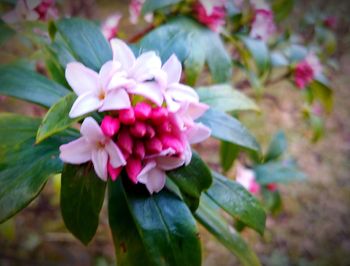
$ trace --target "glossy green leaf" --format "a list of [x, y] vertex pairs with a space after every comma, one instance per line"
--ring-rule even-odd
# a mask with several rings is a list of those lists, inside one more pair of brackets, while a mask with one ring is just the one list
[[142, 6], [141, 14], [146, 15], [144, 14], [152, 13], [156, 10], [162, 8], [181, 2], [183, 0], [161, 0], [163, 1], [155, 0], [146, 0]]
[[271, 63], [270, 54], [267, 46], [266, 43], [261, 40], [257, 40], [246, 36], [240, 35], [237, 37], [242, 41], [249, 52], [252, 58], [253, 58], [257, 68], [259, 76], [263, 75], [269, 71], [271, 67]]
[[302, 180], [306, 178], [305, 174], [299, 170], [295, 162], [290, 160], [285, 161], [271, 162], [255, 166], [254, 169], [256, 176], [257, 182], [261, 184], [266, 185], [270, 183], [287, 183], [293, 181], [297, 181]]
[[250, 110], [254, 111], [258, 111], [259, 109], [252, 99], [247, 97], [246, 95], [235, 89], [229, 84], [221, 84], [219, 85], [214, 85], [206, 87], [200, 87], [196, 90], [200, 98], [200, 101], [207, 104], [213, 108], [217, 109], [224, 112], [237, 111]]
[[278, 22], [279, 22], [286, 18], [292, 12], [294, 5], [294, 0], [273, 0], [272, 3], [272, 8], [274, 16], [274, 19]]
[[72, 106], [77, 97], [75, 93], [71, 93], [63, 97], [51, 107], [44, 117], [38, 130], [36, 138], [36, 142], [38, 143], [51, 136], [69, 127], [73, 123], [78, 121], [82, 118], [80, 117], [72, 119], [69, 117], [69, 113]]
[[261, 193], [262, 195], [264, 204], [269, 211], [273, 214], [277, 214], [282, 208], [282, 199], [280, 194], [279, 191], [269, 191], [268, 189], [264, 188]]
[[241, 221], [261, 234], [263, 234], [265, 226], [265, 222], [266, 216], [264, 211], [258, 200], [254, 197], [245, 189], [241, 185], [234, 181], [230, 180], [223, 176], [213, 171], [213, 178], [214, 176], [213, 184], [206, 193], [214, 202], [235, 218]]
[[2, 20], [0, 18], [0, 45], [1, 45], [11, 38], [13, 36], [17, 33], [11, 28]]
[[41, 105], [45, 107], [49, 107], [56, 102], [62, 97], [69, 93], [69, 90], [55, 82], [48, 79], [42, 75], [30, 70], [21, 67], [15, 66], [4, 66], [0, 68], [0, 95], [6, 95]]
[[49, 176], [60, 172], [62, 168], [62, 163], [58, 156], [59, 150], [59, 146], [72, 140], [72, 135], [64, 132], [49, 139], [35, 146], [35, 137], [37, 129], [40, 123], [40, 119], [31, 118], [13, 114], [3, 114], [0, 115], [0, 223], [9, 218], [28, 205], [39, 193], [44, 186]]
[[212, 129], [211, 135], [216, 138], [226, 141], [230, 142], [236, 145], [250, 150], [259, 151], [260, 149], [259, 145], [256, 140], [242, 124], [238, 120], [227, 114], [218, 110], [210, 109], [203, 115], [197, 121], [202, 123]]
[[195, 221], [190, 211], [182, 200], [171, 192], [165, 189], [158, 193], [151, 196], [144, 190], [141, 192], [139, 187], [132, 186], [128, 187], [119, 180], [109, 183], [109, 219], [115, 245], [118, 265], [140, 265], [141, 260], [143, 265], [201, 265], [201, 252], [199, 239]]
[[71, 18], [69, 19], [62, 19], [57, 22], [57, 29], [60, 34], [67, 45], [73, 53], [73, 55], [77, 61], [82, 62], [86, 66], [97, 71], [99, 71], [102, 65], [107, 61], [112, 59], [112, 52], [110, 46], [105, 38], [102, 34], [98, 26], [91, 22], [80, 18]]
[[275, 160], [279, 158], [285, 151], [287, 148], [287, 142], [286, 137], [283, 131], [279, 131], [273, 136], [272, 141], [271, 141], [267, 152], [265, 157], [265, 161]]
[[223, 43], [218, 34], [206, 28], [189, 18], [180, 16], [170, 20], [165, 24], [152, 31], [143, 38], [139, 45], [141, 50], [156, 50], [164, 63], [174, 52], [185, 67], [185, 71], [189, 78], [189, 82], [193, 85], [202, 69], [205, 61], [208, 65], [213, 79], [216, 83], [225, 82], [231, 78], [232, 69], [230, 57], [225, 48]]
[[95, 234], [99, 223], [99, 214], [101, 210], [104, 198], [106, 183], [99, 178], [95, 173], [92, 164], [87, 164], [83, 165], [65, 165], [63, 169], [61, 180], [61, 194], [60, 203], [62, 216], [67, 229], [83, 243], [87, 245], [91, 240]]
[[258, 258], [254, 252], [235, 229], [228, 224], [225, 219], [221, 217], [219, 213], [216, 209], [212, 207], [214, 203], [210, 198], [205, 195], [202, 195], [199, 207], [195, 214], [196, 219], [221, 243], [231, 252], [236, 255], [242, 265], [247, 266], [256, 266], [261, 265]]
[[221, 167], [222, 167], [224, 172], [227, 172], [232, 166], [234, 161], [237, 157], [239, 153], [240, 150], [238, 146], [229, 142], [225, 141], [221, 141], [220, 146], [220, 161]]
[[192, 158], [190, 164], [186, 166], [181, 167], [175, 170], [167, 172], [167, 174], [171, 179], [178, 187], [183, 195], [186, 195], [186, 197], [191, 199], [192, 204], [190, 205], [190, 209], [193, 211], [197, 209], [199, 203], [199, 199], [202, 192], [203, 191], [209, 188], [212, 182], [212, 178], [211, 173], [207, 165], [205, 164], [197, 153], [193, 152]]

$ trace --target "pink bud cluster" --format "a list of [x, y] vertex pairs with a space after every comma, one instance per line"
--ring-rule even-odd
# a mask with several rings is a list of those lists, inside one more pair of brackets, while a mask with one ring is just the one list
[[209, 10], [201, 1], [197, 1], [194, 5], [193, 8], [195, 15], [196, 19], [201, 23], [205, 25], [213, 31], [218, 32], [222, 26], [224, 26], [225, 23], [226, 9], [224, 5], [224, 1], [222, 1], [216, 5], [213, 5]]
[[56, 17], [57, 15], [57, 11], [55, 7], [54, 8], [55, 2], [54, 0], [42, 0], [38, 6], [34, 8], [34, 11], [36, 11], [39, 17], [39, 20], [45, 21], [49, 19], [49, 18]]
[[274, 17], [272, 11], [268, 9], [255, 9], [254, 12], [254, 17], [251, 26], [250, 36], [253, 38], [261, 40], [265, 42], [269, 40], [269, 39], [276, 31], [276, 26], [274, 22]]
[[322, 70], [322, 66], [317, 57], [314, 53], [309, 53], [305, 58], [296, 65], [294, 72], [294, 77], [296, 86], [300, 89], [303, 89], [312, 82], [317, 75], [321, 74]]

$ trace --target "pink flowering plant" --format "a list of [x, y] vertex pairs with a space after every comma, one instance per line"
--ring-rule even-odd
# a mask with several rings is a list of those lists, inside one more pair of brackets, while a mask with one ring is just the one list
[[[60, 175], [60, 203], [62, 216], [67, 229], [86, 246], [96, 233], [103, 204], [108, 203], [108, 217], [118, 265], [201, 265], [201, 249], [198, 222], [245, 265], [261, 265], [253, 250], [244, 240], [239, 231], [248, 227], [263, 235], [267, 211], [273, 213], [282, 205], [278, 184], [305, 178], [296, 163], [283, 155], [286, 148], [285, 134], [279, 133], [271, 141], [267, 152], [263, 153], [257, 140], [239, 120], [241, 111], [254, 113], [261, 111], [258, 105], [268, 93], [269, 85], [288, 80], [305, 100], [304, 116], [314, 127], [332, 108], [332, 92], [329, 86], [329, 68], [322, 56], [325, 47], [307, 39], [302, 33], [290, 33], [281, 22], [292, 12], [293, 4], [283, 5], [284, 1], [173, 0], [162, 1], [152, 0], [130, 0], [129, 15], [116, 10], [99, 23], [79, 18], [59, 18], [61, 1], [34, 1], [18, 0], [15, 5], [6, 4], [0, 24], [3, 35], [0, 42], [6, 42], [20, 36], [21, 41], [35, 52], [33, 68], [17, 64], [1, 65], [0, 70], [0, 95], [13, 97], [41, 106], [46, 112], [42, 119], [7, 113], [0, 113], [0, 223], [8, 220], [34, 200], [53, 175]], [[214, 155], [220, 159], [220, 165], [210, 168], [196, 151], [211, 137], [220, 141], [220, 153]], [[145, 28], [131, 36], [121, 27], [128, 18], [131, 25], [141, 23]], [[331, 18], [325, 18], [318, 26], [327, 31], [336, 26]], [[236, 169], [235, 173], [230, 177], [230, 169]]]

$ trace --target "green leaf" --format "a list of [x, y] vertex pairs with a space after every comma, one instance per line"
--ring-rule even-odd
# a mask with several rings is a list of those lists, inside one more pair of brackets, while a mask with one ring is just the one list
[[242, 237], [236, 232], [234, 228], [229, 225], [212, 206], [215, 204], [210, 198], [205, 195], [202, 195], [199, 207], [195, 214], [197, 220], [221, 243], [231, 252], [238, 258], [242, 265], [247, 266], [257, 266], [261, 265], [258, 258], [252, 249], [247, 245]]
[[30, 70], [21, 67], [15, 66], [4, 66], [0, 68], [0, 94], [14, 97], [34, 103], [41, 105], [45, 107], [49, 107], [56, 102], [62, 97], [71, 91], [55, 82], [48, 79], [42, 75]]
[[271, 60], [269, 51], [267, 46], [266, 43], [261, 40], [257, 40], [246, 36], [240, 35], [238, 35], [238, 37], [243, 43], [254, 61], [258, 71], [259, 76], [261, 76], [267, 73], [271, 68]]
[[173, 19], [152, 31], [143, 38], [140, 43], [140, 49], [145, 50], [156, 50], [164, 63], [174, 52], [185, 67], [185, 71], [189, 76], [189, 82], [193, 84], [202, 70], [205, 61], [208, 65], [213, 79], [215, 83], [226, 82], [231, 78], [232, 68], [230, 56], [227, 52], [221, 39], [218, 34], [203, 26], [189, 18], [180, 16]]
[[296, 44], [292, 44], [291, 46], [286, 48], [284, 52], [289, 60], [291, 61], [291, 63], [297, 62], [302, 60], [307, 56], [308, 52], [307, 48], [304, 46]]
[[248, 226], [252, 228], [261, 234], [264, 232], [266, 215], [258, 200], [254, 197], [242, 186], [236, 182], [228, 179], [218, 173], [213, 172], [214, 179], [213, 184], [206, 193], [214, 202], [235, 218], [242, 221]]
[[74, 93], [70, 93], [61, 99], [52, 106], [46, 114], [37, 132], [36, 141], [38, 143], [51, 136], [66, 129], [73, 123], [78, 121], [82, 118], [80, 117], [72, 119], [69, 117], [69, 113], [72, 106], [77, 97]]
[[1, 45], [11, 38], [13, 36], [17, 33], [11, 28], [2, 20], [0, 18], [0, 45]]
[[166, 7], [170, 5], [176, 4], [182, 1], [183, 0], [161, 0], [163, 1], [155, 0], [146, 0], [142, 6], [141, 14], [144, 15], [149, 13], [153, 13], [155, 10]]
[[35, 137], [37, 129], [40, 123], [40, 119], [31, 118], [13, 114], [6, 114], [2, 113], [0, 116], [0, 223], [8, 219], [29, 204], [39, 193], [44, 186], [49, 176], [60, 172], [62, 168], [62, 163], [58, 156], [59, 151], [58, 149], [61, 144], [69, 142], [72, 138], [72, 133], [64, 132], [49, 139], [35, 146]]
[[209, 109], [206, 113], [197, 120], [197, 122], [201, 122], [212, 130], [211, 135], [216, 138], [229, 142], [241, 147], [258, 152], [260, 149], [259, 145], [255, 139], [243, 125], [236, 119], [225, 113], [218, 110]]
[[140, 265], [141, 260], [143, 265], [201, 265], [201, 252], [199, 239], [195, 221], [190, 211], [182, 200], [172, 193], [165, 189], [158, 193], [150, 196], [145, 190], [140, 191], [140, 187], [134, 185], [124, 188], [125, 184], [120, 179], [115, 182], [109, 182], [109, 220], [116, 249], [118, 265]]
[[332, 89], [328, 86], [328, 81], [324, 78], [326, 77], [320, 76], [322, 77], [317, 77], [309, 86], [310, 89], [314, 100], [315, 99], [316, 99], [320, 101], [327, 112], [331, 112], [333, 108], [333, 93]]
[[237, 157], [239, 153], [240, 150], [238, 146], [229, 142], [225, 141], [221, 141], [220, 146], [220, 161], [221, 167], [222, 167], [224, 172], [227, 172], [231, 167], [234, 161]]
[[107, 61], [112, 59], [112, 52], [110, 46], [105, 38], [102, 34], [98, 26], [91, 22], [80, 18], [71, 18], [69, 19], [62, 19], [57, 22], [57, 29], [60, 34], [67, 45], [73, 53], [73, 55], [77, 61], [82, 62], [86, 66], [97, 71], [99, 71], [102, 65]]
[[235, 89], [229, 84], [222, 84], [218, 85], [214, 85], [206, 87], [200, 87], [196, 89], [197, 92], [200, 98], [200, 101], [207, 104], [213, 108], [224, 112], [237, 111], [249, 110], [258, 111], [259, 109], [253, 100], [249, 99], [246, 95]]
[[192, 199], [189, 205], [191, 210], [194, 211], [198, 208], [199, 200], [201, 193], [205, 190], [209, 188], [212, 182], [212, 178], [211, 173], [207, 165], [205, 164], [197, 153], [193, 152], [192, 158], [190, 164], [186, 166], [181, 167], [175, 170], [167, 172], [167, 174], [171, 179], [179, 188], [183, 196], [185, 194], [187, 199]]
[[269, 191], [268, 189], [264, 188], [263, 190], [262, 188], [262, 193], [264, 204], [267, 208], [272, 214], [277, 214], [282, 208], [282, 199], [280, 193], [277, 191]]
[[266, 185], [270, 183], [287, 183], [293, 181], [298, 181], [302, 180], [306, 178], [305, 174], [298, 169], [296, 163], [290, 160], [279, 162], [270, 162], [263, 164], [255, 166], [254, 169], [256, 176], [257, 182], [263, 185]]
[[272, 8], [274, 16], [274, 18], [277, 22], [281, 22], [283, 20], [288, 17], [288, 15], [292, 12], [294, 5], [294, 0], [273, 0], [272, 3]]
[[280, 131], [276, 133], [272, 139], [265, 157], [265, 161], [275, 160], [279, 158], [285, 151], [287, 148], [287, 142], [286, 137], [283, 131]]
[[64, 222], [68, 230], [84, 244], [87, 245], [91, 240], [95, 234], [99, 223], [99, 214], [101, 210], [104, 198], [106, 183], [97, 176], [91, 164], [79, 165], [81, 166], [71, 165], [65, 165], [63, 169], [61, 180], [61, 197], [60, 199], [61, 211]]

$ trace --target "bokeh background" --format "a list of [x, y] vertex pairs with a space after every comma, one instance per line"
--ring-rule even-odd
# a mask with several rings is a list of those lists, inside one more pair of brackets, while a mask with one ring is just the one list
[[[297, 31], [301, 19], [311, 13], [321, 12], [337, 17], [338, 23], [336, 30], [337, 38], [337, 47], [336, 58], [338, 65], [332, 76], [335, 100], [334, 111], [327, 119], [326, 126], [327, 130], [324, 138], [316, 144], [310, 143], [309, 130], [302, 121], [300, 111], [302, 104], [299, 93], [287, 83], [280, 83], [267, 89], [272, 98], [262, 98], [258, 103], [262, 110], [260, 114], [246, 114], [241, 117], [243, 122], [254, 134], [265, 148], [273, 135], [280, 127], [286, 132], [289, 143], [289, 153], [296, 157], [301, 167], [309, 177], [304, 181], [280, 187], [283, 199], [283, 210], [278, 215], [267, 218], [267, 228], [263, 237], [250, 230], [242, 233], [256, 252], [264, 265], [290, 265], [311, 266], [334, 265], [345, 266], [350, 265], [350, 100], [350, 1], [300, 0], [296, 4], [293, 14], [284, 24], [293, 25]], [[0, 226], [0, 265], [92, 265], [101, 266], [114, 264], [115, 260], [111, 236], [109, 231], [106, 207], [103, 208], [98, 231], [92, 243], [86, 248], [66, 230], [60, 214], [59, 201], [59, 176], [52, 177], [39, 197], [15, 217]], [[85, 17], [96, 20], [100, 20], [117, 11], [123, 14], [121, 25], [127, 35], [131, 36], [142, 29], [142, 24], [137, 28], [128, 22], [128, 1], [88, 0], [78, 0], [64, 2], [61, 12], [68, 15]], [[203, 246], [203, 265], [239, 265], [235, 257], [202, 229], [201, 234]], [[0, 102], [0, 112], [16, 112], [34, 116], [41, 116], [44, 110], [7, 97], [1, 97]], [[13, 40], [0, 48], [0, 64], [9, 62], [27, 55], [30, 48], [19, 45]], [[208, 141], [196, 148], [211, 166], [218, 167], [218, 141]]]

